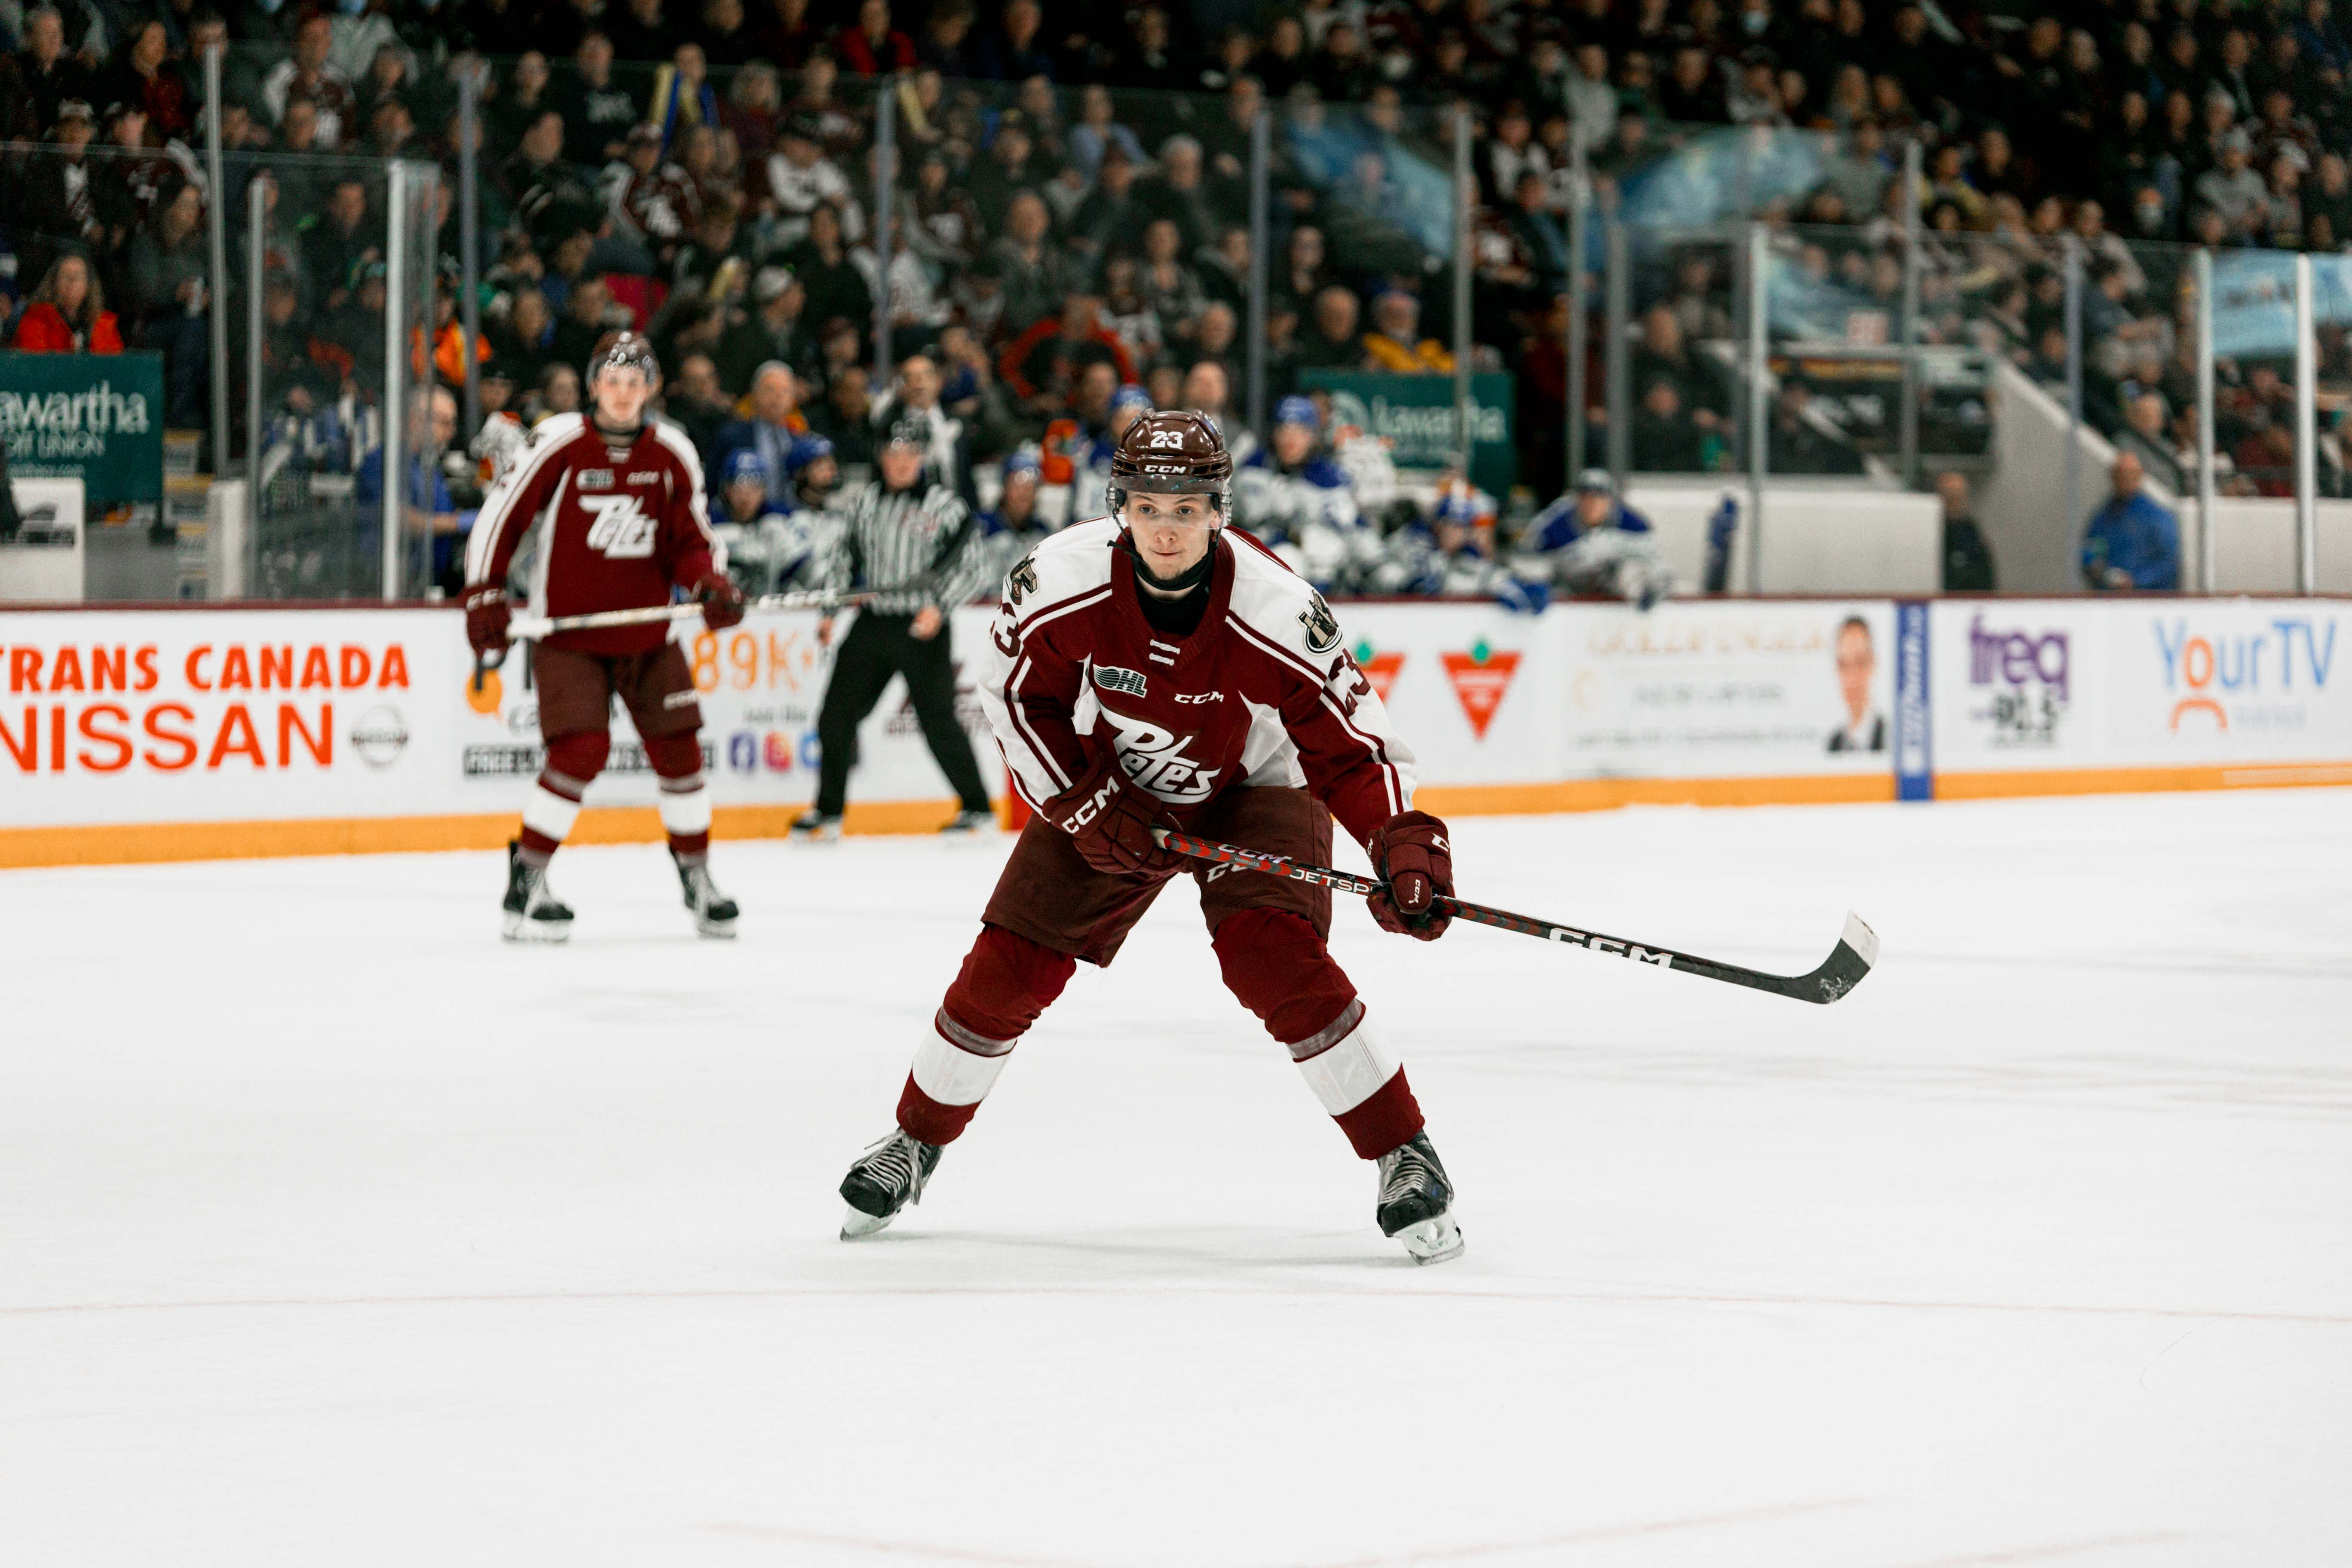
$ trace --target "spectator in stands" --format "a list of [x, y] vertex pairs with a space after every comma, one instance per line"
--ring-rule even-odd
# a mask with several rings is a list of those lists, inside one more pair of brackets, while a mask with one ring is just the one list
[[1967, 476], [1957, 470], [1945, 470], [1934, 481], [1941, 506], [1941, 587], [1948, 592], [1991, 592], [1996, 586], [1996, 574], [1991, 552], [1973, 515], [1970, 488]]
[[121, 353], [124, 347], [115, 314], [105, 309], [103, 289], [86, 257], [68, 253], [52, 263], [18, 322], [14, 348], [27, 353]]
[[734, 390], [749, 390], [754, 370], [766, 363], [778, 362], [800, 371], [813, 366], [818, 355], [805, 320], [806, 292], [790, 267], [762, 266], [753, 278], [751, 292], [753, 309], [750, 315], [732, 321], [725, 330], [717, 355], [722, 386]]
[[664, 387], [664, 413], [689, 435], [707, 472], [717, 471], [727, 451], [721, 434], [733, 421], [733, 407], [721, 387], [712, 358], [704, 353], [687, 353], [678, 363], [677, 372]]
[[1373, 306], [1373, 329], [1363, 335], [1362, 345], [1368, 369], [1407, 374], [1451, 374], [1454, 368], [1453, 355], [1436, 339], [1423, 336], [1419, 332], [1420, 301], [1412, 294], [1393, 286], [1376, 297]]
[[2144, 470], [2137, 457], [2127, 451], [2117, 454], [2111, 469], [2112, 495], [2089, 519], [2081, 552], [2081, 566], [2086, 584], [2095, 589], [2175, 590], [2179, 585], [2179, 529], [2176, 515], [2143, 491]]
[[139, 337], [145, 347], [161, 350], [165, 357], [167, 424], [192, 428], [203, 423], [210, 370], [207, 279], [209, 267], [204, 242], [202, 195], [194, 184], [184, 184], [158, 202], [153, 221], [134, 239], [130, 255], [132, 299], [140, 321]]
[[1089, 362], [1106, 358], [1115, 369], [1112, 385], [1138, 379], [1136, 367], [1118, 336], [1099, 321], [1101, 300], [1086, 291], [1074, 291], [1066, 298], [1059, 314], [1042, 318], [1004, 349], [998, 364], [999, 374], [1022, 410], [1036, 420], [1049, 419], [1064, 411], [1080, 374]]
[[1821, 429], [1811, 414], [1811, 389], [1805, 379], [1793, 372], [1784, 376], [1778, 390], [1769, 430], [1769, 465], [1770, 472], [1785, 474], [1859, 476], [1864, 470], [1861, 458], [1850, 444]]
[[785, 489], [787, 459], [794, 441], [810, 431], [809, 421], [801, 414], [798, 379], [787, 364], [772, 361], [758, 367], [751, 381], [751, 416], [722, 427], [715, 441], [722, 455], [745, 448], [757, 452], [763, 463], [772, 501], [789, 505]]

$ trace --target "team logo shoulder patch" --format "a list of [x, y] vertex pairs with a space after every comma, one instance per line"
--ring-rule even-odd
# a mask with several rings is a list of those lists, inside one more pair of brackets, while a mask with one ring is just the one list
[[1307, 645], [1310, 651], [1318, 655], [1328, 652], [1338, 646], [1342, 635], [1338, 621], [1319, 592], [1310, 594], [1310, 605], [1299, 614], [1298, 619], [1306, 629]]
[[1097, 685], [1109, 690], [1118, 691], [1140, 698], [1147, 696], [1147, 679], [1142, 673], [1123, 668], [1098, 666], [1094, 668], [1093, 679]]
[[1027, 595], [1037, 591], [1038, 580], [1033, 555], [1024, 557], [1008, 574], [1006, 581], [1006, 594], [1016, 609]]

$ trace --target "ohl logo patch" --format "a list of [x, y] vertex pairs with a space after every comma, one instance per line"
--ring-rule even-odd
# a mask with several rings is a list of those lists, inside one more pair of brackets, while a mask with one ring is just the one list
[[1440, 657], [1475, 736], [1482, 741], [1513, 679], [1521, 654], [1514, 650], [1494, 650], [1481, 638], [1467, 654], [1446, 652]]

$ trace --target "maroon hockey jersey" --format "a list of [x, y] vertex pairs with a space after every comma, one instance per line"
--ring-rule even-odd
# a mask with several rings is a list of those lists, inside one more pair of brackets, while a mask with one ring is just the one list
[[[673, 585], [690, 586], [715, 567], [718, 546], [710, 527], [700, 461], [690, 440], [676, 427], [650, 416], [632, 443], [615, 444], [580, 414], [551, 415], [531, 432], [530, 444], [485, 500], [467, 542], [467, 586], [504, 584], [522, 554], [526, 598], [537, 615], [560, 616], [668, 605]], [[551, 647], [606, 655], [649, 653], [669, 638], [669, 626], [657, 624], [554, 633], [545, 640]]]
[[1156, 631], [1144, 617], [1118, 525], [1104, 519], [1056, 533], [1007, 574], [989, 647], [977, 658], [975, 681], [1015, 785], [1034, 808], [1069, 787], [1104, 745], [1114, 749], [1129, 778], [1168, 805], [1181, 822], [1235, 784], [1307, 787], [1359, 842], [1412, 803], [1415, 772], [1411, 752], [1391, 734], [1383, 705], [1348, 654], [1337, 619], [1318, 593], [1254, 540], [1231, 529], [1222, 531], [1207, 608], [1197, 629], [1181, 639]]

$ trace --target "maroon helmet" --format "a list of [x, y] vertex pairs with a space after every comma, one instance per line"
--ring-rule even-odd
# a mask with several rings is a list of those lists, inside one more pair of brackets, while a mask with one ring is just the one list
[[1124, 506], [1130, 493], [1208, 495], [1213, 499], [1221, 521], [1229, 516], [1233, 462], [1214, 422], [1207, 415], [1189, 410], [1161, 410], [1145, 414], [1131, 424], [1121, 437], [1112, 458], [1106, 498], [1111, 516], [1123, 521]]

